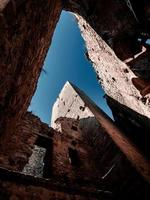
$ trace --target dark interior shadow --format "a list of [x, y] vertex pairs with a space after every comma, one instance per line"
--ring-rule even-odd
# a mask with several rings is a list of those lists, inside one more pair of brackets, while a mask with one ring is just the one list
[[[65, 7], [64, 9], [77, 13], [83, 17], [95, 31], [114, 51], [118, 57], [120, 59], [126, 63], [132, 71], [138, 78], [132, 81], [133, 85], [138, 89], [143, 97], [150, 93], [150, 50], [150, 46], [149, 42], [147, 42], [150, 37], [150, 8], [150, 4], [149, 0], [137, 1], [138, 0], [123, 1], [117, 2], [109, 0], [101, 0], [101, 4], [99, 1], [94, 0], [92, 1], [76, 1], [76, 7]], [[143, 84], [142, 90], [137, 86], [142, 82]], [[146, 78], [149, 81], [147, 88], [147, 80], [144, 84]], [[143, 53], [143, 47], [146, 49]], [[128, 73], [127, 69], [124, 73]], [[121, 23], [123, 26], [119, 27]]]
[[[57, 122], [68, 124], [70, 131], [67, 127], [68, 133], [72, 138], [72, 140], [77, 144], [80, 140], [80, 144], [82, 143], [87, 145], [87, 149], [91, 148], [88, 155], [91, 161], [95, 162], [95, 171], [92, 172], [97, 174], [96, 180], [92, 179], [87, 182], [83, 181], [84, 177], [78, 178], [80, 177], [76, 177], [76, 181], [80, 184], [86, 185], [95, 184], [95, 186], [104, 190], [112, 191], [115, 200], [121, 198], [122, 199], [127, 199], [129, 196], [134, 198], [135, 196], [138, 197], [138, 195], [142, 197], [143, 194], [148, 191], [148, 186], [145, 182], [133, 167], [131, 163], [127, 159], [126, 157], [115, 144], [103, 128], [94, 117], [87, 117], [78, 119], [62, 117], [58, 119], [57, 118]], [[71, 132], [71, 129], [79, 133], [82, 138], [78, 141], [77, 137], [72, 134], [76, 134]], [[126, 195], [123, 198], [122, 195], [122, 194]], [[135, 185], [132, 188], [131, 185]], [[92, 151], [92, 156], [90, 153]], [[78, 147], [76, 150], [78, 151]], [[80, 158], [80, 152], [79, 155]], [[82, 167], [82, 161], [81, 164]]]
[[108, 104], [112, 111], [114, 118], [115, 122], [119, 128], [120, 127], [126, 134], [126, 136], [130, 138], [134, 144], [139, 147], [144, 154], [145, 155], [150, 159], [150, 148], [149, 144], [150, 138], [150, 119], [136, 112], [130, 108], [126, 106], [121, 104], [110, 97], [109, 98], [106, 94], [106, 99]]
[[[17, 176], [22, 182], [20, 183], [25, 184], [23, 180], [29, 180], [31, 185], [32, 181], [38, 184], [43, 187], [42, 182], [46, 185], [50, 182], [53, 188], [53, 184], [57, 183], [58, 185], [56, 188], [62, 189], [65, 185], [68, 191], [73, 191], [77, 188], [80, 188], [79, 193], [83, 192], [82, 188], [90, 189], [94, 187], [98, 191], [102, 194], [110, 196], [111, 193], [111, 199], [120, 200], [125, 200], [130, 198], [128, 197], [134, 197], [132, 198], [138, 197], [142, 198], [144, 194], [150, 195], [148, 194], [149, 188], [147, 184], [127, 159], [126, 157], [114, 143], [103, 128], [97, 121], [94, 117], [87, 117], [79, 119], [75, 119], [62, 117], [62, 118], [56, 120], [61, 123], [65, 122], [65, 127], [67, 124], [67, 132], [55, 132], [51, 138], [48, 138], [43, 135], [39, 135], [38, 139], [34, 142], [33, 146], [38, 145], [47, 149], [47, 152], [44, 160], [45, 166], [43, 170], [46, 170], [43, 178], [36, 178], [31, 175], [23, 175], [15, 172], [0, 168], [1, 179], [3, 176], [3, 181], [10, 181], [18, 183]], [[59, 173], [53, 175], [53, 170], [55, 170], [55, 166], [53, 166], [53, 159], [55, 159], [55, 148], [52, 146], [62, 137], [64, 140], [64, 137], [69, 138], [69, 140], [67, 139], [71, 144], [66, 143], [66, 145], [73, 145], [77, 153], [71, 151], [71, 155], [72, 161], [76, 156], [75, 163], [78, 157], [80, 161], [80, 165], [71, 166], [71, 169], [75, 175], [72, 180], [64, 174], [64, 176], [60, 176]], [[86, 162], [86, 160], [93, 162], [94, 168], [91, 172], [91, 174], [88, 174], [85, 178], [83, 171], [87, 171], [82, 162]], [[83, 159], [81, 155], [81, 152], [78, 148], [78, 142], [82, 146], [83, 144], [84, 151], [88, 152], [86, 155], [87, 157]], [[67, 154], [62, 147], [62, 151], [59, 156], [61, 157], [60, 161], [63, 163], [65, 159], [64, 158]], [[55, 138], [55, 134], [59, 134], [59, 137]], [[70, 165], [74, 165], [74, 163], [70, 163]], [[90, 175], [95, 175], [94, 178]], [[58, 165], [57, 167], [62, 167]]]
[[[140, 53], [142, 49], [142, 46], [146, 44], [146, 40], [150, 38], [150, 23], [149, 18], [150, 14], [149, 10], [150, 4], [148, 0], [140, 1], [130, 0], [130, 5], [125, 1], [121, 1], [116, 3], [116, 2], [108, 0], [101, 0], [101, 4], [99, 1], [94, 0], [92, 1], [77, 1], [75, 7], [71, 6], [70, 7], [65, 5], [64, 9], [73, 11], [71, 12], [79, 13], [79, 15], [83, 16], [90, 25], [96, 32], [115, 52], [118, 57], [122, 60], [126, 60], [130, 58], [134, 58], [134, 55]], [[120, 23], [126, 24], [120, 27]]]
[[129, 62], [127, 63], [130, 67], [131, 69], [135, 74], [137, 76], [140, 78], [147, 79], [145, 80], [150, 80], [150, 47], [149, 49], [141, 54], [136, 58], [135, 58]]

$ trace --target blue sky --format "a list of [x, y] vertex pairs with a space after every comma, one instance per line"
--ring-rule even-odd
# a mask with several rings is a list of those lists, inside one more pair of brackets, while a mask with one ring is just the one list
[[43, 122], [50, 124], [51, 115], [52, 107], [63, 86], [67, 80], [71, 82], [77, 86], [81, 89], [104, 110], [107, 114], [111, 115], [111, 112], [107, 106], [103, 97], [104, 94], [96, 79], [96, 75], [92, 67], [90, 62], [86, 59], [85, 55], [86, 49], [85, 44], [82, 38], [75, 18], [71, 13], [63, 11], [60, 19], [55, 30], [51, 45], [48, 52], [46, 59], [44, 63], [44, 70], [47, 72], [42, 72], [38, 82], [38, 86], [36, 91], [33, 97], [30, 105], [28, 110], [32, 111], [36, 115], [40, 117]]

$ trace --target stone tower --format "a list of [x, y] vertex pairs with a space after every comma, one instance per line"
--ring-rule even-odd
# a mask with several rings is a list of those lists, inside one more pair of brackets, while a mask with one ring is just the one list
[[[89, 200], [98, 199], [143, 199], [145, 195], [149, 195], [150, 169], [150, 133], [150, 67], [150, 42], [150, 2], [146, 0], [139, 1], [135, 0], [48, 0], [26, 0], [0, 0], [0, 7], [0, 199], [68, 199]], [[52, 128], [45, 124], [37, 117], [27, 111], [32, 97], [35, 92], [46, 54], [50, 46], [53, 34], [62, 10], [73, 12], [76, 18], [87, 48], [86, 56], [92, 63], [97, 77], [105, 92], [107, 101], [113, 113], [114, 121], [110, 120], [82, 91], [72, 84], [66, 84], [53, 108]], [[43, 152], [41, 158], [36, 159], [44, 164], [40, 177], [33, 176], [38, 170], [33, 159], [43, 147]], [[27, 174], [22, 174], [23, 170]]]
[[[70, 199], [83, 200], [87, 199], [92, 200], [100, 199], [105, 200], [114, 199], [120, 199], [124, 200], [130, 198], [143, 197], [143, 193], [148, 195], [149, 187], [147, 183], [142, 177], [147, 178], [146, 174], [147, 170], [146, 160], [143, 157], [142, 163], [137, 162], [141, 159], [138, 149], [134, 148], [123, 134], [119, 141], [116, 141], [117, 136], [122, 134], [116, 126], [81, 90], [71, 83], [67, 82], [63, 88], [53, 107], [52, 120], [52, 128], [40, 121], [40, 119], [32, 114], [27, 112], [10, 141], [5, 155], [1, 154], [0, 181], [0, 199], [11, 199], [15, 198], [27, 200], [35, 198], [48, 200], [51, 199]], [[146, 170], [144, 174], [139, 170], [139, 166]], [[126, 148], [121, 148], [119, 144], [123, 145], [122, 140]], [[16, 146], [15, 140], [19, 141], [17, 146]], [[111, 132], [113, 126], [113, 137]], [[132, 161], [131, 156], [135, 157]], [[24, 133], [22, 136], [20, 133]]]

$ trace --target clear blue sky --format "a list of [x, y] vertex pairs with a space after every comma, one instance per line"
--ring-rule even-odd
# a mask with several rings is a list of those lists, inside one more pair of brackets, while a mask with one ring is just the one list
[[71, 13], [63, 11], [60, 19], [57, 25], [53, 38], [52, 43], [49, 49], [44, 65], [44, 69], [46, 73], [42, 72], [38, 82], [38, 86], [36, 91], [32, 99], [29, 109], [31, 111], [36, 115], [40, 117], [43, 122], [50, 124], [51, 115], [52, 107], [63, 86], [67, 80], [71, 82], [77, 86], [81, 89], [93, 100], [107, 113], [111, 116], [111, 113], [105, 102], [103, 96], [104, 94], [96, 79], [96, 75], [92, 67], [90, 62], [86, 59], [85, 55], [86, 49], [85, 44], [82, 38], [75, 18]]

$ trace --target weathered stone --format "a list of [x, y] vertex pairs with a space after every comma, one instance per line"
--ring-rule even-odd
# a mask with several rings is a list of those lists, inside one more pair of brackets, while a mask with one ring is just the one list
[[[150, 117], [150, 110], [149, 106], [143, 104], [138, 98], [140, 99], [141, 96], [139, 92], [134, 86], [131, 81], [134, 76], [135, 78], [135, 76], [128, 66], [119, 60], [112, 50], [101, 38], [95, 31], [81, 16], [77, 15], [76, 16], [78, 19], [78, 23], [81, 30], [81, 33], [86, 43], [90, 59], [93, 63], [93, 66], [99, 78], [99, 82], [105, 90], [106, 94], [120, 103], [124, 105], [145, 116]], [[128, 73], [124, 73], [124, 69], [128, 69]], [[86, 29], [84, 29], [84, 26], [86, 26]]]
[[[149, 158], [149, 119], [150, 115], [149, 74], [149, 44], [146, 39], [150, 38], [149, 2], [145, 0], [141, 1], [87, 0], [62, 0], [36, 1], [0, 0], [0, 109], [0, 165], [9, 169], [21, 171], [27, 163], [36, 144], [44, 145], [47, 150], [45, 156], [44, 177], [53, 176], [53, 183], [49, 189], [41, 184], [46, 180], [44, 178], [39, 184], [34, 178], [28, 179], [27, 175], [22, 178], [19, 173], [20, 182], [11, 178], [17, 175], [13, 172], [8, 173], [1, 169], [2, 174], [0, 184], [0, 199], [25, 199], [64, 199], [99, 199], [97, 191], [107, 194], [104, 199], [113, 198], [108, 195], [113, 193], [115, 199], [131, 199], [142, 198], [147, 193], [148, 189], [147, 185], [131, 165], [132, 163], [145, 179], [149, 181], [149, 162], [145, 157]], [[107, 100], [113, 112], [116, 124], [125, 131], [126, 136], [78, 89], [67, 84], [61, 93], [62, 97], [56, 102], [53, 112], [52, 125], [56, 130], [50, 128], [44, 124], [36, 117], [26, 112], [36, 87], [45, 57], [48, 50], [55, 27], [60, 15], [62, 8], [74, 12], [87, 47], [86, 57], [93, 63], [98, 81], [102, 84], [107, 96]], [[53, 190], [55, 180], [63, 181]], [[72, 95], [65, 92], [69, 89]], [[67, 188], [61, 187], [67, 184]], [[131, 139], [137, 147], [132, 144]], [[36, 183], [30, 185], [29, 182]], [[69, 185], [74, 185], [70, 189]]]
[[[42, 198], [44, 190], [46, 196], [43, 197], [46, 199], [52, 195], [58, 193], [52, 199], [67, 198], [72, 198], [83, 199], [87, 198], [92, 199], [99, 199], [98, 196], [102, 199], [112, 199], [112, 197], [118, 197], [125, 192], [125, 198], [131, 197], [131, 192], [133, 197], [142, 195], [148, 191], [147, 184], [139, 175], [135, 170], [130, 163], [108, 136], [108, 130], [102, 122], [100, 124], [95, 117], [95, 112], [91, 111], [89, 107], [89, 102], [83, 98], [83, 93], [68, 82], [64, 87], [57, 100], [54, 106], [52, 118], [53, 120], [53, 126], [56, 130], [49, 127], [45, 124], [41, 122], [39, 118], [27, 112], [20, 124], [17, 128], [13, 138], [10, 140], [5, 152], [1, 152], [1, 166], [11, 170], [10, 171], [0, 168], [0, 188], [1, 190], [0, 195], [8, 196], [12, 198], [19, 197], [31, 199], [34, 192], [36, 198]], [[46, 152], [41, 161], [41, 155], [35, 155], [34, 150], [37, 144], [38, 145], [45, 148]], [[38, 163], [42, 161], [44, 164], [42, 168]], [[32, 176], [39, 176], [42, 178], [38, 179]], [[25, 130], [23, 135], [21, 134], [24, 129], [25, 125]], [[18, 173], [11, 171], [16, 169]], [[25, 173], [25, 175], [20, 174], [19, 172]], [[70, 109], [69, 113], [65, 114]], [[39, 193], [39, 188], [41, 192]]]
[[[64, 9], [69, 10], [76, 13], [77, 18], [83, 37], [86, 41], [89, 59], [93, 62], [98, 78], [102, 85], [107, 95], [108, 95], [124, 105], [145, 116], [149, 116], [149, 106], [143, 104], [140, 100], [140, 95], [130, 80], [135, 77], [128, 67], [115, 56], [130, 64], [127, 60], [137, 61], [139, 66], [144, 69], [149, 63], [148, 57], [149, 53], [148, 49], [142, 37], [148, 38], [148, 29], [146, 29], [148, 25], [148, 12], [149, 4], [145, 1], [140, 3], [133, 1], [130, 3], [137, 13], [130, 9], [126, 1], [117, 1], [107, 0], [95, 1], [97, 0], [80, 1], [68, 0], [63, 2]], [[35, 4], [29, 1], [1, 1], [1, 38], [2, 38], [0, 47], [3, 53], [1, 59], [1, 82], [0, 86], [1, 96], [0, 100], [1, 110], [0, 118], [1, 120], [1, 132], [7, 132], [9, 136], [14, 129], [16, 124], [21, 117], [25, 113], [36, 87], [36, 85], [49, 44], [62, 8], [60, 0], [44, 2], [39, 1]], [[116, 55], [105, 43], [105, 42], [115, 51]], [[144, 45], [146, 49], [146, 54], [142, 50]], [[128, 73], [124, 73], [124, 69], [128, 69]], [[142, 54], [142, 61], [139, 59]], [[137, 41], [141, 38], [141, 42]], [[145, 56], [143, 59], [143, 52]], [[149, 94], [147, 98], [149, 99]]]
[[1, 11], [0, 16], [0, 61], [0, 72], [1, 70], [0, 79], [0, 134], [6, 138], [7, 132], [9, 139], [9, 134], [13, 134], [13, 130], [23, 114], [25, 114], [37, 85], [37, 81], [39, 77], [45, 57], [49, 47], [56, 24], [59, 18], [62, 7], [61, 1], [57, 0], [43, 1], [39, 0], [35, 2], [33, 1], [24, 1], [10, 0], [8, 1], [1, 1], [0, 4]]
[[[109, 135], [121, 150], [127, 157], [147, 181], [149, 181], [149, 174], [150, 164], [144, 157], [140, 151], [132, 143], [113, 123], [97, 106], [88, 99], [85, 94], [76, 87], [67, 82], [61, 92], [57, 100], [54, 105], [53, 109], [52, 118], [52, 127], [61, 132], [67, 135], [72, 135], [75, 141], [80, 139], [81, 136], [83, 136], [84, 140], [89, 142], [89, 146], [92, 145], [93, 149], [92, 151], [96, 154], [97, 149], [98, 150], [97, 161], [101, 159], [99, 156], [105, 152], [104, 160], [108, 161], [112, 160], [107, 158], [107, 149], [109, 145], [112, 145], [110, 140], [107, 135]], [[110, 147], [108, 153], [113, 152], [113, 146]], [[99, 169], [104, 169], [104, 166], [102, 164], [102, 168], [99, 164]], [[103, 145], [102, 149], [97, 146]], [[62, 101], [62, 100], [66, 102], [65, 106]], [[85, 108], [84, 111], [80, 107]], [[141, 170], [141, 168], [145, 168], [145, 170]], [[69, 112], [67, 111], [69, 107]], [[79, 135], [79, 130], [81, 132]]]

